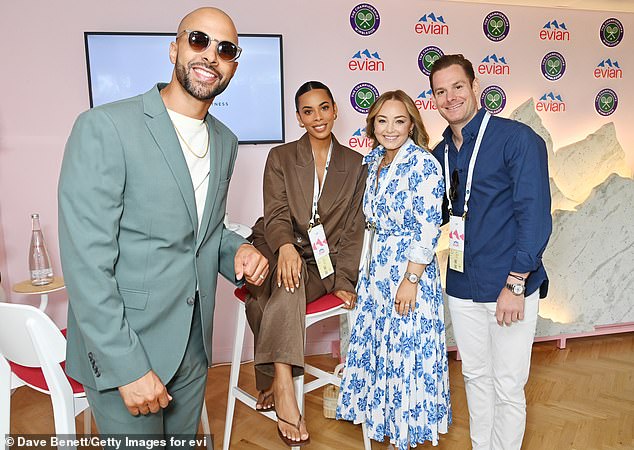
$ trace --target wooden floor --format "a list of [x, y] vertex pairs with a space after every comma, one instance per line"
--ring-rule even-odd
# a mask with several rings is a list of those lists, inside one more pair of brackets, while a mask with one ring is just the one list
[[[558, 350], [554, 342], [538, 343], [534, 345], [530, 379], [527, 387], [528, 417], [523, 449], [528, 450], [593, 450], [634, 449], [634, 332], [617, 335], [574, 339], [568, 341], [566, 350]], [[306, 401], [306, 415], [312, 443], [308, 448], [330, 450], [362, 449], [361, 428], [346, 422], [324, 419], [322, 412], [321, 389], [308, 395]], [[238, 450], [266, 450], [287, 449], [279, 439], [273, 422], [238, 402], [234, 422], [231, 448]], [[48, 397], [23, 386], [12, 396], [12, 433], [53, 433], [52, 411]], [[442, 437], [438, 449], [470, 449], [467, 413], [463, 382], [460, 372], [460, 364], [452, 353], [450, 357], [450, 378], [454, 422], [448, 434]], [[229, 366], [210, 368], [206, 399], [216, 450], [221, 449], [224, 425]], [[252, 364], [241, 368], [241, 385], [254, 392]], [[309, 357], [312, 363], [323, 368], [334, 368], [336, 361], [326, 356]], [[373, 443], [373, 449], [385, 449], [386, 444]], [[433, 448], [429, 443], [416, 448]], [[82, 429], [79, 417], [78, 430]]]

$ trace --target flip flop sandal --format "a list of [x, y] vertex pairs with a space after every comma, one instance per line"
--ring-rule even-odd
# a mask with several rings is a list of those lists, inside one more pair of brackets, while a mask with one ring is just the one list
[[[290, 447], [294, 447], [303, 446], [310, 442], [310, 435], [306, 440], [295, 441], [289, 438], [285, 437], [281, 430], [277, 427], [278, 434], [280, 438], [284, 443]], [[303, 418], [301, 414], [300, 415], [297, 424], [294, 424], [280, 417], [276, 414], [277, 419], [297, 429], [298, 432], [300, 432], [300, 426]]]
[[[263, 391], [260, 391], [258, 395], [262, 396], [262, 400], [261, 404], [266, 403], [267, 399], [273, 396], [273, 391], [269, 392], [268, 394]], [[259, 412], [265, 412], [274, 411], [275, 409], [275, 404], [273, 403], [272, 405], [267, 407], [257, 408], [257, 403], [256, 406], [256, 411]]]

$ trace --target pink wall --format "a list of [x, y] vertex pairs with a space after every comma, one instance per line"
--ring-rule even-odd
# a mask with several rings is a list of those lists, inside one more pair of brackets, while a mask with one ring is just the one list
[[[83, 38], [83, 31], [174, 31], [181, 17], [194, 8], [211, 4], [196, 1], [160, 2], [146, 0], [98, 2], [67, 0], [63, 2], [3, 2], [0, 27], [3, 31], [3, 61], [0, 79], [3, 90], [0, 106], [0, 270], [7, 288], [28, 277], [27, 254], [30, 236], [30, 213], [39, 211], [45, 237], [56, 273], [60, 274], [59, 253], [57, 239], [57, 214], [56, 185], [65, 143], [76, 116], [89, 107]], [[293, 112], [292, 97], [295, 89], [307, 77], [319, 79], [321, 72], [303, 57], [304, 45], [291, 38], [299, 32], [297, 25], [270, 10], [270, 2], [248, 1], [234, 2], [226, 0], [212, 3], [227, 11], [234, 19], [241, 33], [284, 33], [286, 110]], [[228, 211], [232, 221], [251, 224], [262, 213], [261, 174], [269, 146], [242, 146], [230, 192]], [[232, 344], [234, 305], [231, 286], [222, 280], [219, 286], [214, 343], [215, 360], [228, 361]], [[337, 339], [336, 322], [308, 334], [314, 349], [330, 349], [330, 340]], [[63, 293], [52, 294], [47, 311], [58, 325], [65, 326], [66, 299]], [[299, 137], [300, 133], [292, 114], [287, 114], [287, 141]], [[12, 302], [37, 304], [34, 299], [12, 293]], [[295, 8], [296, 2], [289, 2], [288, 12]], [[300, 66], [289, 61], [304, 61]]]
[[[622, 45], [608, 50], [584, 31], [615, 14], [573, 10], [499, 6], [513, 17], [512, 32], [508, 40], [494, 45], [481, 36], [481, 20], [493, 5], [473, 5], [439, 0], [387, 2], [373, 2], [381, 11], [381, 27], [375, 35], [363, 38], [350, 29], [349, 13], [361, 0], [327, 0], [316, 4], [291, 0], [217, 0], [213, 4], [225, 9], [234, 19], [241, 33], [275, 33], [284, 35], [284, 75], [287, 142], [301, 135], [294, 116], [293, 93], [305, 80], [318, 79], [329, 85], [340, 105], [335, 132], [341, 142], [350, 142], [354, 132], [364, 126], [365, 116], [353, 110], [348, 97], [355, 83], [372, 82], [380, 92], [400, 87], [415, 97], [429, 89], [427, 80], [418, 70], [416, 58], [422, 46], [439, 44], [446, 52], [462, 52], [475, 62], [495, 51], [511, 57], [515, 75], [502, 80], [483, 77], [484, 84], [502, 82], [507, 90], [507, 106], [501, 115], [505, 117], [530, 98], [555, 89], [571, 106], [565, 114], [539, 114], [557, 149], [582, 139], [608, 122], [613, 122], [630, 164], [634, 164], [634, 134], [630, 131], [633, 91], [626, 88], [627, 79], [606, 83], [619, 91], [619, 110], [611, 117], [600, 117], [593, 109], [595, 92], [605, 81], [591, 80], [592, 70], [602, 58], [616, 57], [628, 71], [634, 64], [627, 30]], [[97, 2], [66, 0], [62, 2], [4, 2], [0, 14], [4, 59], [0, 79], [3, 90], [0, 102], [0, 269], [7, 287], [26, 278], [30, 212], [39, 211], [55, 269], [59, 274], [56, 185], [64, 144], [76, 115], [89, 107], [83, 41], [83, 31], [174, 31], [180, 18], [190, 10], [207, 4], [192, 0], [155, 2], [150, 0]], [[250, 224], [262, 213], [261, 176], [269, 146], [241, 146], [229, 195], [228, 210], [231, 221]], [[577, 42], [557, 43], [569, 57], [570, 71], [560, 84], [545, 80], [534, 63], [555, 44], [536, 40], [536, 34], [546, 22], [556, 18], [569, 24]], [[235, 306], [230, 285], [221, 279], [217, 304], [214, 348], [216, 361], [228, 361], [232, 344]], [[381, 54], [387, 68], [385, 72], [360, 72], [347, 69], [353, 54], [367, 48]], [[417, 35], [414, 26], [422, 15], [433, 11], [444, 15], [451, 29], [450, 36]], [[336, 320], [308, 332], [309, 350], [326, 351], [337, 337]], [[436, 112], [426, 109], [421, 113], [433, 143], [437, 141], [446, 124]], [[60, 326], [65, 324], [65, 293], [52, 295], [48, 312]], [[629, 31], [634, 23], [634, 14], [617, 14]], [[13, 295], [13, 301], [35, 303], [34, 299]]]

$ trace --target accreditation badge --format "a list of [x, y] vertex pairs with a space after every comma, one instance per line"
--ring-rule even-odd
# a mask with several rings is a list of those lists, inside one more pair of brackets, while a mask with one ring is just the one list
[[320, 224], [309, 228], [308, 233], [313, 252], [321, 278], [322, 280], [335, 272], [329, 255], [329, 249], [324, 229], [322, 224]]
[[451, 215], [449, 225], [449, 268], [458, 272], [463, 273], [464, 271], [464, 235], [465, 237], [464, 217]]

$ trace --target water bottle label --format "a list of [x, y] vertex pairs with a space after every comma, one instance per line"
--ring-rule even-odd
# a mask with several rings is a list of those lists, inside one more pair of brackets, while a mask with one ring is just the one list
[[53, 273], [51, 268], [44, 268], [46, 269], [32, 270], [31, 271], [31, 278], [32, 280], [36, 280], [46, 278], [51, 278], [53, 277]]

